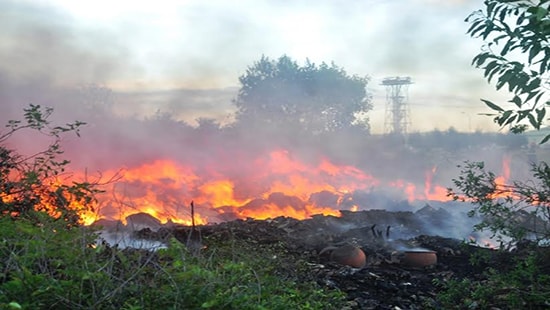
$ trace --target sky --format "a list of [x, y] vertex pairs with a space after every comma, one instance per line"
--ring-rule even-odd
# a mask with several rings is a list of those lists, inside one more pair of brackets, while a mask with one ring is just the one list
[[369, 77], [368, 91], [372, 92], [374, 108], [369, 114], [372, 132], [383, 133], [387, 103], [382, 78], [396, 76], [410, 76], [414, 83], [408, 89], [410, 116], [410, 131], [446, 130], [451, 126], [461, 131], [498, 131], [490, 117], [478, 115], [488, 111], [479, 98], [499, 101], [505, 98], [483, 79], [482, 70], [471, 67], [471, 60], [481, 49], [482, 42], [466, 35], [468, 24], [463, 20], [473, 11], [481, 8], [483, 2], [476, 0], [322, 0], [314, 1], [266, 0], [210, 1], [194, 0], [120, 1], [106, 0], [85, 1], [65, 0], [0, 0], [0, 97], [2, 110], [7, 111], [18, 102], [60, 100], [72, 89], [96, 83], [114, 90], [112, 111], [122, 117], [147, 117], [160, 112], [190, 123], [201, 117], [214, 118], [223, 123], [230, 121], [234, 110], [232, 103], [238, 89], [238, 77], [263, 55], [275, 59], [285, 54], [302, 64], [308, 59], [315, 63], [332, 62], [345, 69], [348, 74]]

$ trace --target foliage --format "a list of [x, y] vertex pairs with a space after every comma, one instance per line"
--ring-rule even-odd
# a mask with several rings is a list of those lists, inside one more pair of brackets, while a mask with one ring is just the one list
[[16, 302], [25, 309], [57, 308], [64, 304], [68, 306], [80, 300], [84, 300], [88, 294], [92, 294], [99, 289], [87, 280], [91, 277], [98, 277], [102, 275], [91, 272], [90, 266], [93, 250], [90, 246], [94, 240], [93, 234], [83, 229], [65, 229], [65, 223], [56, 220], [43, 213], [36, 213], [40, 218], [40, 226], [36, 225], [35, 219], [21, 218], [15, 219], [8, 217], [0, 217], [0, 265], [2, 269], [2, 276], [0, 280], [0, 309], [7, 303]]
[[[49, 119], [54, 109], [31, 104], [28, 108], [24, 108], [24, 121], [10, 120], [6, 126], [7, 131], [0, 134], [0, 188], [0, 216], [25, 217], [34, 218], [35, 222], [40, 222], [42, 216], [35, 212], [46, 212], [56, 218], [63, 220], [69, 227], [78, 223], [80, 219], [78, 213], [89, 209], [94, 201], [94, 195], [99, 191], [94, 184], [87, 182], [73, 182], [70, 186], [59, 181], [59, 177], [64, 173], [69, 161], [58, 157], [63, 153], [60, 145], [62, 134], [72, 132], [79, 136], [80, 127], [86, 123], [78, 121], [60, 126], [52, 124]], [[24, 156], [4, 146], [17, 133], [24, 130], [30, 130], [46, 137], [49, 141], [48, 146], [43, 150], [29, 156]]]
[[[345, 71], [334, 64], [328, 65], [324, 63], [318, 66], [308, 61], [304, 66], [300, 66], [288, 56], [283, 56], [276, 60], [272, 60], [264, 56], [247, 70], [239, 79], [241, 86], [235, 103], [238, 109], [237, 120], [241, 125], [255, 125], [275, 129], [303, 130], [309, 133], [315, 134], [334, 131], [351, 127], [357, 122], [357, 115], [370, 110], [372, 106], [366, 92], [366, 86], [368, 79], [355, 76], [349, 76]], [[366, 121], [361, 124], [368, 129]]]
[[[495, 77], [497, 91], [506, 87], [513, 97], [509, 102], [516, 106], [510, 109], [487, 100], [481, 99], [489, 108], [496, 112], [494, 120], [501, 127], [510, 126], [512, 133], [524, 132], [528, 127], [526, 123], [538, 130], [545, 124], [548, 104], [548, 74], [550, 70], [550, 27], [549, 0], [532, 1], [520, 0], [484, 0], [485, 8], [473, 13], [465, 20], [471, 24], [468, 32], [472, 37], [481, 38], [485, 41], [484, 50], [473, 58], [472, 64], [484, 68], [484, 76], [490, 83]], [[469, 201], [475, 206], [468, 215], [481, 215], [481, 221], [475, 228], [479, 230], [490, 230], [501, 244], [500, 250], [509, 249], [509, 245], [516, 245], [518, 251], [525, 238], [547, 242], [550, 235], [550, 167], [545, 163], [532, 164], [533, 180], [522, 182], [516, 181], [509, 185], [498, 179], [493, 172], [485, 170], [484, 162], [466, 162], [458, 178], [453, 180], [456, 190], [449, 189], [449, 195], [456, 200]], [[456, 279], [439, 283], [443, 291], [437, 296], [438, 307], [453, 309], [474, 308], [522, 308], [536, 309], [548, 307], [550, 279], [544, 267], [548, 258], [544, 249], [530, 252], [528, 256], [518, 254], [516, 263], [506, 270], [486, 269], [482, 280]], [[471, 264], [484, 260], [483, 256], [471, 255]], [[550, 138], [549, 134], [540, 141], [545, 144]]]
[[316, 283], [299, 281], [291, 276], [282, 276], [300, 269], [300, 262], [295, 262], [295, 266], [283, 265], [287, 255], [277, 246], [250, 244], [229, 239], [221, 240], [205, 240], [210, 246], [197, 256], [173, 238], [166, 248], [156, 251], [132, 249], [122, 249], [95, 242], [97, 236], [92, 228], [86, 227], [70, 230], [64, 230], [58, 221], [44, 219], [42, 226], [37, 226], [25, 219], [15, 220], [5, 217], [0, 219], [0, 264], [3, 270], [0, 280], [0, 309], [7, 308], [9, 304], [17, 304], [26, 309], [54, 308], [59, 309], [250, 309], [328, 309], [342, 301], [342, 294], [336, 291], [324, 291]]
[[546, 308], [550, 295], [550, 276], [544, 273], [539, 266], [544, 257], [539, 254], [532, 253], [525, 258], [517, 258], [515, 264], [507, 271], [490, 268], [486, 270], [485, 275], [486, 280], [476, 281], [465, 278], [446, 281], [437, 280], [436, 284], [440, 285], [443, 290], [437, 297], [437, 302], [442, 309], [490, 309], [494, 308], [517, 309], [539, 309]]
[[458, 178], [453, 180], [457, 190], [449, 189], [449, 193], [455, 200], [470, 201], [475, 206], [470, 212], [470, 217], [478, 214], [483, 215], [482, 220], [475, 228], [479, 230], [488, 229], [498, 238], [502, 245], [510, 245], [526, 238], [538, 240], [547, 240], [550, 236], [550, 167], [544, 162], [532, 165], [533, 180], [522, 182], [516, 181], [509, 185], [503, 184], [497, 180], [495, 174], [485, 170], [484, 162], [466, 162]]
[[[481, 38], [485, 41], [485, 49], [474, 58], [472, 64], [484, 68], [484, 76], [490, 82], [496, 76], [496, 88], [500, 89], [507, 85], [513, 96], [510, 102], [516, 106], [512, 109], [507, 109], [488, 100], [481, 99], [487, 106], [496, 112], [495, 122], [502, 127], [510, 125], [513, 132], [522, 132], [527, 129], [524, 120], [537, 130], [545, 123], [546, 109], [550, 103], [547, 98], [548, 84], [548, 76], [550, 69], [550, 27], [549, 0], [530, 1], [520, 0], [485, 0], [485, 9], [474, 12], [465, 20], [471, 24], [468, 32], [472, 37]], [[540, 143], [548, 142], [549, 134]]]

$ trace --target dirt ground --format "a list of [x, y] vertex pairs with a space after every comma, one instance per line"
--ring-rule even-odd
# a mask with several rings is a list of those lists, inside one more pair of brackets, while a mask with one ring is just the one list
[[[462, 239], [430, 234], [435, 227], [448, 225], [449, 213], [428, 206], [416, 212], [394, 212], [376, 210], [353, 212], [343, 211], [340, 217], [318, 215], [306, 220], [298, 220], [286, 217], [264, 220], [235, 220], [211, 225], [197, 226], [194, 230], [188, 226], [167, 225], [156, 229], [144, 228], [134, 232], [134, 238], [150, 240], [162, 240], [172, 236], [188, 246], [208, 246], [209, 242], [232, 240], [260, 246], [282, 245], [287, 256], [296, 261], [305, 262], [306, 270], [296, 271], [293, 263], [288, 263], [288, 270], [282, 271], [306, 281], [315, 281], [325, 288], [337, 288], [347, 295], [347, 309], [425, 309], [429, 306], [438, 309], [436, 297], [442, 288], [440, 284], [452, 279], [466, 278], [482, 282], [485, 278], [484, 270], [489, 266], [503, 271], [513, 265], [514, 258], [523, 255], [521, 249], [505, 252], [499, 251], [469, 243]], [[360, 250], [366, 255], [359, 265], [352, 266], [338, 259], [333, 253], [345, 246]], [[405, 259], [406, 251], [433, 251], [436, 260], [420, 266]], [[486, 258], [472, 264], [472, 255]]]

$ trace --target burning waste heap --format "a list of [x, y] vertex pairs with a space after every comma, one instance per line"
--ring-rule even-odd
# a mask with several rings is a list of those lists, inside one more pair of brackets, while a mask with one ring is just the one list
[[[98, 219], [123, 220], [129, 215], [137, 213], [147, 213], [163, 222], [169, 221], [190, 225], [190, 213], [184, 202], [193, 200], [196, 204], [194, 219], [198, 225], [245, 218], [264, 219], [282, 216], [305, 219], [317, 214], [338, 216], [340, 210], [353, 211], [375, 209], [402, 211], [415, 211], [428, 201], [445, 202], [452, 200], [447, 194], [446, 187], [432, 183], [437, 170], [433, 168], [423, 173], [424, 180], [416, 181], [379, 179], [353, 166], [335, 164], [326, 158], [320, 157], [307, 164], [285, 150], [276, 150], [243, 160], [247, 165], [227, 163], [213, 159], [207, 166], [186, 165], [173, 160], [159, 160], [120, 170], [104, 171], [105, 175], [118, 175], [117, 181], [108, 193], [99, 197], [100, 203], [96, 213], [82, 214], [85, 223], [90, 224]], [[504, 169], [505, 175], [501, 177], [504, 182], [508, 173]], [[506, 168], [509, 164], [506, 159], [502, 164]]]
[[[102, 200], [101, 218], [94, 223], [103, 227], [102, 237], [113, 245], [153, 249], [164, 247], [174, 237], [199, 256], [202, 250], [220, 241], [234, 240], [257, 246], [281, 246], [293, 261], [306, 261], [308, 272], [301, 275], [306, 280], [314, 280], [325, 287], [339, 289], [346, 293], [350, 309], [388, 309], [396, 307], [420, 310], [423, 303], [433, 303], [440, 287], [436, 285], [436, 281], [459, 277], [477, 278], [487, 265], [471, 266], [468, 261], [471, 254], [480, 251], [497, 256], [491, 249], [490, 239], [472, 230], [479, 219], [467, 216], [469, 203], [452, 201], [444, 187], [432, 183], [437, 173], [437, 169], [430, 169], [422, 174], [424, 178], [421, 186], [404, 180], [391, 181], [378, 179], [352, 166], [335, 164], [324, 157], [307, 165], [284, 150], [267, 152], [264, 157], [250, 161], [250, 167], [227, 167], [215, 162], [207, 169], [194, 169], [169, 160], [159, 161], [124, 170], [115, 188], [119, 198]], [[500, 183], [508, 177], [510, 161], [505, 158]], [[465, 239], [471, 239], [484, 246], [463, 244]], [[182, 202], [193, 196], [193, 208]], [[242, 178], [243, 169], [250, 174]], [[296, 267], [292, 261], [289, 272]]]

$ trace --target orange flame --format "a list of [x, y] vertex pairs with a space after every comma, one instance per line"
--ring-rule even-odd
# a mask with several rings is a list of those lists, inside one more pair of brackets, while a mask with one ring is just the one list
[[[366, 191], [376, 188], [392, 188], [410, 202], [421, 200], [448, 201], [446, 189], [433, 182], [437, 172], [437, 166], [426, 173], [423, 186], [403, 180], [388, 181], [383, 182], [355, 167], [347, 165], [339, 165], [324, 158], [306, 161], [294, 157], [287, 150], [276, 150], [249, 162], [247, 167], [228, 169], [210, 164], [203, 167], [195, 167], [167, 159], [162, 159], [117, 171], [104, 171], [104, 175], [120, 174], [120, 179], [111, 186], [113, 188], [98, 196], [99, 204], [96, 208], [97, 213], [92, 212], [75, 202], [71, 207], [80, 210], [81, 221], [87, 225], [101, 218], [124, 221], [130, 215], [143, 212], [150, 214], [164, 223], [170, 221], [191, 226], [192, 221], [189, 206], [190, 200], [195, 202], [194, 221], [199, 225], [213, 221], [234, 218], [249, 218], [264, 219], [282, 216], [304, 219], [317, 214], [338, 216], [340, 208], [355, 211], [370, 207], [363, 202], [354, 201], [353, 196], [354, 191]], [[503, 163], [503, 180], [507, 180], [510, 174], [509, 157]]]
[[433, 185], [433, 178], [437, 171], [437, 166], [434, 166], [431, 170], [426, 173], [425, 180], [424, 194], [427, 200], [442, 201], [447, 201], [451, 199], [448, 197], [446, 188], [438, 185]]
[[496, 191], [492, 194], [488, 196], [492, 199], [501, 198], [505, 198], [511, 196], [513, 197], [515, 195], [510, 191], [509, 181], [511, 173], [511, 168], [510, 166], [511, 160], [510, 156], [504, 156], [502, 161], [501, 172], [503, 173], [494, 179]]

